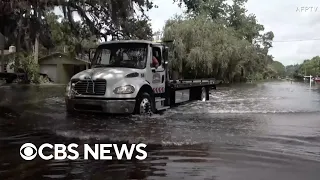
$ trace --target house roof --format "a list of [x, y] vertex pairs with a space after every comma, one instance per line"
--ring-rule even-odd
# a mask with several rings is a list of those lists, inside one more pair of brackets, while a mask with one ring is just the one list
[[[4, 50], [4, 55], [14, 54], [12, 53], [14, 52], [9, 52], [9, 50]], [[0, 50], [0, 54], [1, 56], [1, 52]]]
[[[70, 58], [70, 56], [64, 53], [59, 52], [56, 52], [52, 53], [49, 55], [39, 58], [39, 62], [46, 59], [53, 57], [63, 57], [61, 56], [68, 58]], [[77, 58], [73, 58], [74, 59], [88, 64], [91, 62], [81, 59]]]

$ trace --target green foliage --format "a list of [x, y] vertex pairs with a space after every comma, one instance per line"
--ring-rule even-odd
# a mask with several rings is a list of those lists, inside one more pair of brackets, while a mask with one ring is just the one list
[[63, 18], [59, 16], [58, 16], [52, 12], [50, 13], [49, 13], [45, 16], [48, 22], [49, 27], [50, 27], [52, 38], [53, 44], [54, 42], [55, 47], [51, 49], [51, 51], [64, 52], [66, 51], [68, 53], [73, 57], [79, 54], [83, 54], [85, 50], [94, 47], [97, 43], [97, 37], [91, 34], [89, 30], [87, 30], [83, 24], [84, 23], [78, 22], [76, 24], [80, 30], [79, 29], [80, 34], [76, 36], [76, 35], [72, 33], [70, 26], [66, 20], [60, 18]]
[[[19, 53], [16, 64], [15, 62], [16, 69], [20, 68], [28, 74], [29, 79], [33, 82], [39, 82], [38, 72], [39, 72], [37, 63], [32, 61], [31, 53], [35, 44], [35, 40], [39, 37], [40, 46], [39, 51], [40, 56], [55, 51], [66, 52], [73, 57], [86, 54], [87, 49], [95, 46], [97, 41], [104, 38], [105, 42], [112, 36], [113, 39], [151, 39], [152, 35], [151, 25], [148, 18], [144, 12], [154, 7], [152, 1], [148, 0], [110, 0], [106, 1], [96, 0], [45, 0], [15, 0], [11, 1], [5, 0], [0, 0], [0, 14], [1, 18], [0, 25], [0, 32], [5, 35], [6, 45], [6, 49], [11, 45], [15, 45]], [[52, 12], [57, 7], [61, 8], [64, 16], [58, 16]], [[74, 17], [80, 17], [80, 21], [76, 21]]]
[[264, 29], [263, 25], [257, 23], [255, 15], [251, 14], [247, 15], [245, 6], [246, 0], [233, 0], [232, 4], [226, 0], [173, 0], [185, 5], [187, 9], [185, 17], [176, 17], [167, 21], [164, 30], [164, 39], [174, 39], [171, 55], [172, 59], [172, 64], [171, 68], [180, 72], [180, 76], [187, 78], [191, 78], [212, 77], [224, 79], [226, 81], [241, 81], [245, 79], [258, 79], [274, 76], [278, 73], [270, 66], [273, 61], [273, 57], [268, 55], [268, 51], [272, 44], [274, 36], [273, 32], [261, 33]]
[[290, 65], [286, 66], [286, 76], [291, 77], [289, 78], [293, 78], [298, 75], [298, 72], [301, 65], [300, 64], [296, 64], [294, 65]]
[[[64, 29], [68, 26], [67, 30], [75, 37], [82, 39], [90, 39], [93, 35], [97, 39], [104, 38], [105, 42], [111, 36], [118, 39], [137, 38], [150, 38], [152, 34], [149, 18], [145, 15], [145, 11], [154, 7], [152, 1], [148, 0], [110, 0], [106, 1], [96, 0], [45, 0], [25, 0], [15, 1], [0, 0], [0, 5], [2, 21], [0, 21], [1, 32], [7, 37], [7, 47], [13, 44], [17, 46], [17, 51], [23, 50], [31, 53], [36, 38], [39, 34], [41, 44], [46, 48], [53, 48], [55, 44], [52, 41], [51, 28], [48, 24], [50, 20], [47, 15], [51, 11], [56, 7], [60, 7], [64, 13], [63, 22]], [[74, 17], [75, 12], [80, 17], [81, 23], [75, 21]], [[71, 38], [72, 44], [75, 39]], [[56, 36], [60, 33], [58, 33], [52, 36]], [[75, 46], [77, 51], [78, 46]], [[136, 13], [140, 14], [138, 17]]]
[[127, 27], [121, 31], [123, 32], [119, 33], [120, 36], [117, 37], [120, 39], [137, 39], [148, 40], [152, 40], [152, 32], [151, 25], [148, 19], [144, 17], [141, 17], [137, 18], [130, 18], [123, 22], [123, 26]]
[[304, 76], [308, 76], [311, 75], [315, 77], [320, 75], [320, 57], [318, 56], [312, 57], [314, 58], [304, 60], [304, 62], [300, 64], [298, 64], [286, 66], [286, 76], [293, 78], [300, 79]]
[[247, 10], [245, 7], [246, 0], [233, 0], [231, 4], [229, 0], [174, 0], [175, 2], [179, 2], [180, 6], [183, 4], [186, 6], [188, 16], [194, 17], [202, 15], [209, 19], [218, 20], [226, 26], [234, 28], [237, 32], [236, 36], [240, 38], [244, 38], [252, 44], [254, 40], [257, 42], [261, 42], [265, 46], [269, 45], [270, 47], [272, 46], [271, 41], [274, 36], [272, 32], [268, 32], [261, 36], [260, 32], [264, 30], [264, 26], [258, 23], [255, 15], [253, 14], [246, 15]]
[[285, 67], [282, 63], [277, 61], [273, 61], [271, 65], [271, 69], [272, 68], [274, 72], [273, 76], [276, 77], [284, 77], [286, 75], [286, 71]]
[[247, 80], [254, 81], [259, 81], [264, 79], [264, 75], [258, 72], [251, 74], [247, 77], [249, 79]]
[[37, 62], [35, 62], [34, 57], [32, 54], [22, 53], [20, 53], [16, 55], [17, 60], [14, 66], [15, 69], [20, 69], [25, 73], [26, 73], [28, 81], [29, 81], [32, 83], [41, 83], [41, 81], [39, 73], [39, 66]]
[[300, 66], [297, 72], [297, 74], [303, 75], [307, 75], [307, 76], [309, 75], [316, 76], [320, 75], [320, 57], [318, 56], [317, 56], [313, 57], [313, 58], [309, 60], [309, 59], [304, 61]]

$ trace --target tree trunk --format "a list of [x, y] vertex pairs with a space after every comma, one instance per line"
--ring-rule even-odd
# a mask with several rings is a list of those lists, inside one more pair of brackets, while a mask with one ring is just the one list
[[5, 72], [5, 68], [4, 55], [4, 46], [2, 46], [1, 49], [1, 64], [0, 62], [1, 68], [1, 72]]
[[[39, 48], [39, 39], [40, 33], [38, 32], [36, 32], [35, 40], [34, 51], [34, 61], [37, 65], [38, 64]], [[35, 4], [34, 12], [36, 16], [36, 19], [39, 19], [40, 17], [39, 7], [38, 4]]]
[[1, 55], [1, 59], [0, 63], [1, 67], [1, 72], [4, 72], [5, 67], [4, 69], [5, 64], [4, 59], [4, 51], [5, 43], [5, 39], [4, 34], [3, 36], [1, 32], [0, 35], [0, 43]]
[[34, 53], [34, 61], [37, 65], [38, 63], [39, 49], [39, 33], [37, 33], [36, 36], [35, 40]]

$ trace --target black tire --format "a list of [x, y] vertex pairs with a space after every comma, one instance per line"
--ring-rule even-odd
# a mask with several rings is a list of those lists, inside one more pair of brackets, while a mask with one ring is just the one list
[[68, 100], [65, 100], [65, 108], [67, 115], [72, 115], [76, 113], [76, 112], [73, 107], [68, 105]]
[[150, 95], [150, 94], [145, 92], [140, 94], [139, 94], [136, 100], [135, 110], [135, 114], [144, 115], [150, 115], [154, 113], [155, 113], [155, 104], [153, 99]]
[[68, 116], [72, 116], [76, 114], [76, 111], [75, 110], [66, 108], [66, 115]]
[[6, 83], [9, 84], [10, 84], [15, 80], [12, 78], [8, 78], [7, 80], [6, 78]]

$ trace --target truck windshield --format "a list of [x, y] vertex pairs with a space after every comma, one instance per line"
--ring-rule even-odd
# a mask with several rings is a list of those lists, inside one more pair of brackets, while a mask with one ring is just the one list
[[116, 43], [112, 44], [100, 45], [97, 50], [94, 58], [92, 62], [93, 67], [119, 67], [132, 68], [143, 69], [146, 67], [147, 55], [147, 44], [139, 43]]

